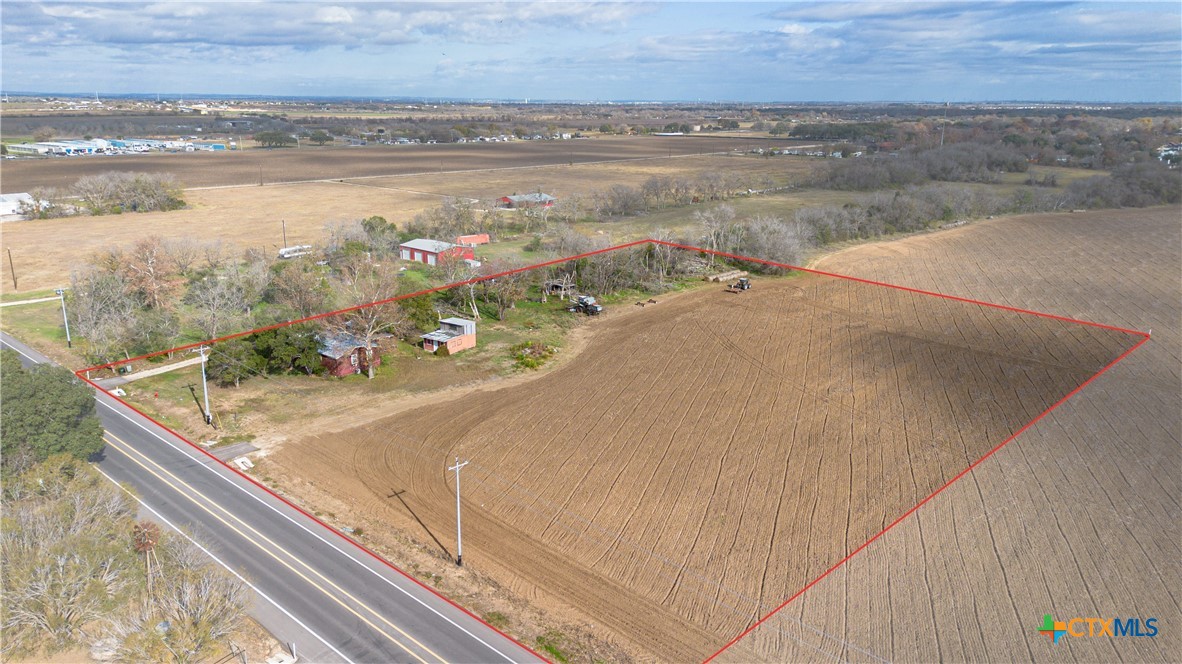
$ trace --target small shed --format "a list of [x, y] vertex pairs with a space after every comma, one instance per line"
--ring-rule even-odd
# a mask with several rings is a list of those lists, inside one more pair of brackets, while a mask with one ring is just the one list
[[456, 245], [476, 246], [490, 243], [490, 236], [486, 233], [479, 234], [461, 235], [456, 238]]
[[456, 317], [452, 317], [440, 320], [440, 327], [435, 331], [422, 335], [424, 349], [435, 354], [440, 348], [446, 347], [450, 355], [476, 346], [476, 322]]
[[542, 193], [533, 193], [522, 195], [513, 195], [502, 197], [500, 200], [505, 207], [518, 209], [525, 208], [550, 207], [554, 205], [557, 199], [555, 197]]
[[419, 262], [434, 266], [438, 264], [441, 258], [452, 256], [461, 259], [474, 259], [475, 255], [472, 247], [456, 245], [451, 243], [428, 239], [415, 239], [399, 245], [399, 254], [401, 259], [410, 261]]
[[[369, 367], [365, 342], [352, 334], [344, 333], [328, 334], [318, 337], [319, 346], [318, 351], [321, 356], [321, 365], [333, 376], [344, 376], [368, 372]], [[380, 357], [375, 346], [371, 346], [372, 361], [375, 368], [380, 365]]]

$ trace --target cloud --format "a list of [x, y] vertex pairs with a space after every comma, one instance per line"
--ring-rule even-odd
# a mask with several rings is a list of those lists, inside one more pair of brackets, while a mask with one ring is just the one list
[[[1182, 8], [1175, 3], [1021, 2], [810, 2], [771, 6], [760, 3], [511, 2], [327, 2], [4, 2], [1, 30], [5, 88], [53, 88], [64, 70], [116, 91], [144, 84], [145, 79], [210, 81], [208, 90], [278, 93], [316, 76], [339, 94], [394, 94], [410, 88], [444, 96], [596, 98], [866, 99], [1031, 98], [1103, 99], [1114, 89], [1146, 99], [1182, 98]], [[221, 89], [227, 70], [235, 72], [233, 91]]]

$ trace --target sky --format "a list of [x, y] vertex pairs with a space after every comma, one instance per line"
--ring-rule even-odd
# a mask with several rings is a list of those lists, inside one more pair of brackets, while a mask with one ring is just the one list
[[1182, 2], [1012, 2], [526, 2], [470, 3], [456, 2], [76, 2], [5, 0], [0, 5], [0, 86], [4, 91], [260, 95], [566, 100], [739, 101], [1041, 101], [1182, 102]]

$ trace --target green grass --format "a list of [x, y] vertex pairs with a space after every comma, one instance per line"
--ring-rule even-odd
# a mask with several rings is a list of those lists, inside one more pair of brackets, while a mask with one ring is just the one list
[[[0, 302], [8, 302], [19, 301], [49, 297], [58, 297], [53, 289], [44, 289], [44, 290], [20, 292], [14, 293], [11, 292], [0, 294]], [[6, 313], [13, 310], [10, 308], [3, 309]], [[0, 275], [1, 276], [9, 276], [7, 275]]]
[[[43, 303], [6, 307], [0, 310], [0, 327], [22, 340], [35, 346], [47, 344], [64, 348], [66, 344], [66, 336], [59, 302], [45, 302]], [[27, 299], [25, 296], [17, 299]]]
[[498, 629], [503, 631], [509, 627], [509, 619], [504, 613], [493, 611], [483, 614], [482, 618], [487, 623]]
[[562, 648], [566, 645], [566, 636], [556, 630], [549, 630], [543, 634], [536, 637], [535, 641], [540, 650], [547, 655], [554, 661], [564, 664], [569, 661], [570, 657]]

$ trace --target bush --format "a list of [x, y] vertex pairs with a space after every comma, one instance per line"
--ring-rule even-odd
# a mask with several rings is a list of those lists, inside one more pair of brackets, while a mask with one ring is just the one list
[[558, 350], [555, 348], [538, 341], [527, 341], [512, 346], [510, 350], [515, 360], [515, 366], [522, 369], [537, 370]]

